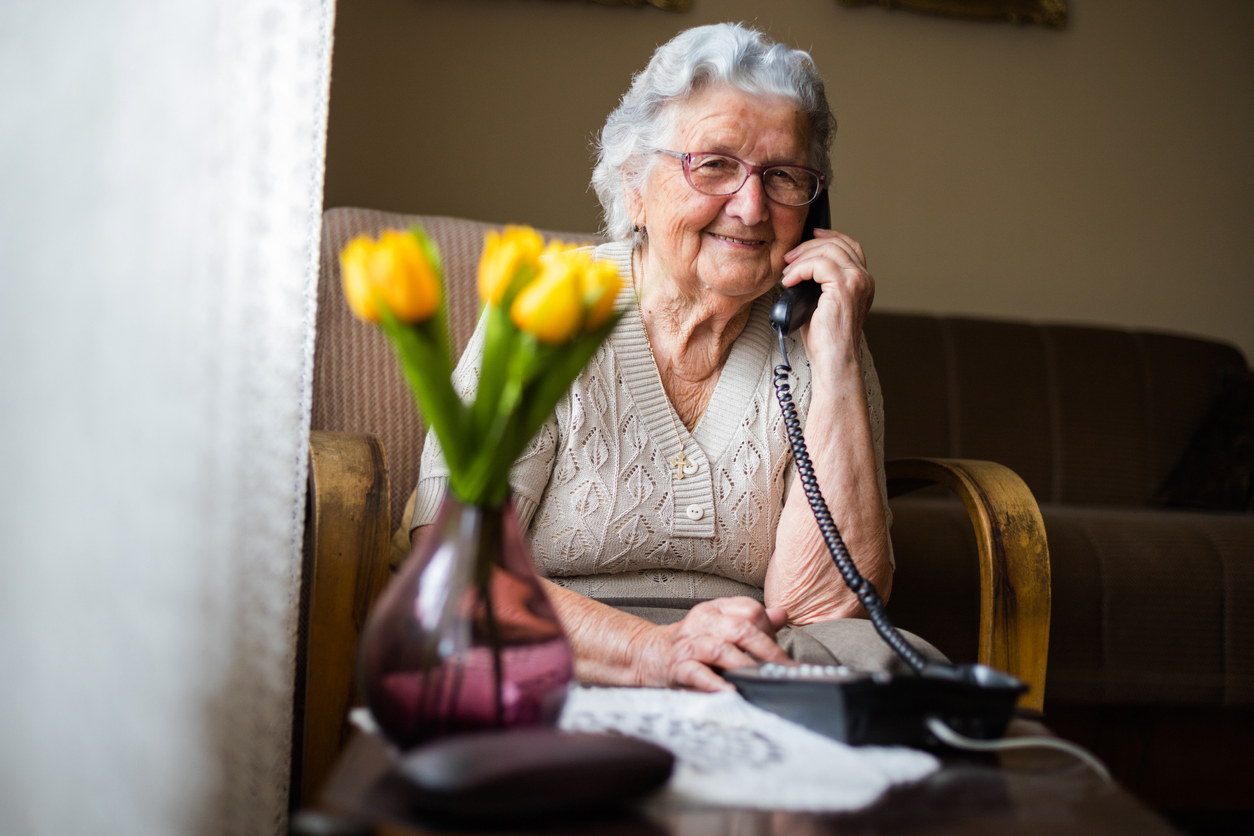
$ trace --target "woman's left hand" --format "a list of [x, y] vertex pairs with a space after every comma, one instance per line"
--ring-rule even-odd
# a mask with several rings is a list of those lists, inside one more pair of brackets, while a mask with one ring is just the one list
[[801, 243], [783, 256], [787, 264], [783, 271], [783, 284], [788, 287], [805, 280], [819, 281], [823, 292], [813, 316], [801, 332], [807, 353], [812, 361], [857, 359], [863, 323], [873, 301], [875, 289], [874, 280], [867, 268], [864, 252], [860, 243], [835, 230], [815, 229], [815, 238]]

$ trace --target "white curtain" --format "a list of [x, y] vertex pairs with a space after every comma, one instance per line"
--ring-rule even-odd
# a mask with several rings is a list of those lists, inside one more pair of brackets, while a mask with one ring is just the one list
[[285, 830], [295, 621], [299, 579], [316, 274], [334, 0], [86, 0], [58, 3], [16, 0], [0, 5], [0, 832], [7, 834], [270, 834]]

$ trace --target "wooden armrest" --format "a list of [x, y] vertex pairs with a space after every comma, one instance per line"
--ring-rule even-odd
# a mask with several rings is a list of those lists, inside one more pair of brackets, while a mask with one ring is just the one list
[[981, 582], [978, 662], [1014, 674], [1030, 686], [1019, 705], [1042, 710], [1047, 660], [1051, 606], [1050, 564], [1045, 529], [1037, 503], [1027, 485], [1009, 468], [989, 461], [931, 458], [905, 458], [888, 461], [885, 466], [890, 497], [938, 482], [959, 495], [971, 519], [977, 540]]
[[302, 799], [312, 800], [335, 763], [349, 730], [346, 717], [354, 697], [354, 662], [358, 640], [370, 606], [389, 579], [390, 519], [390, 492], [386, 460], [381, 442], [373, 435], [315, 431], [310, 436], [310, 458], [296, 681], [291, 785], [294, 809]]

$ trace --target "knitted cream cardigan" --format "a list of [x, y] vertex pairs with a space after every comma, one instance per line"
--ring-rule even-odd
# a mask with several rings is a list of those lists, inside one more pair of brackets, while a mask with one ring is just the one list
[[[616, 304], [623, 318], [510, 473], [515, 506], [538, 564], [556, 583], [612, 604], [663, 598], [705, 599], [745, 593], [761, 600], [764, 579], [787, 489], [795, 472], [772, 382], [777, 340], [766, 319], [776, 292], [758, 298], [743, 333], [736, 340], [707, 408], [683, 449], [697, 471], [680, 479], [669, 462], [678, 455], [685, 430], [665, 394], [651, 358], [632, 287], [630, 242], [598, 246], [597, 257], [617, 262], [624, 288]], [[435, 436], [429, 432], [424, 449], [411, 528], [432, 522], [447, 487], [447, 471]], [[877, 376], [864, 338], [860, 351], [881, 494], [890, 522], [883, 466], [883, 403]], [[482, 353], [482, 318], [455, 372], [455, 387], [465, 397], [475, 390]], [[793, 394], [803, 421], [810, 402], [810, 368], [800, 339], [789, 338], [789, 355], [794, 371]]]

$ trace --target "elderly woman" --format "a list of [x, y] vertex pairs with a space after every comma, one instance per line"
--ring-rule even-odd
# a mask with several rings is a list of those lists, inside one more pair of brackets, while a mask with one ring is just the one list
[[[893, 571], [882, 457], [882, 403], [876, 374], [861, 329], [875, 290], [860, 244], [839, 232], [818, 229], [812, 240], [801, 241], [807, 213], [830, 175], [828, 148], [836, 125], [810, 57], [741, 26], [727, 24], [689, 29], [658, 49], [604, 126], [593, 182], [603, 206], [610, 243], [597, 248], [598, 257], [615, 261], [624, 280], [620, 323], [511, 473], [516, 507], [538, 562], [552, 580], [548, 590], [576, 651], [576, 675], [585, 682], [718, 689], [730, 687], [715, 671], [761, 661], [841, 662], [862, 668], [885, 667], [890, 658], [832, 564], [798, 481], [771, 383], [775, 340], [766, 316], [781, 287], [813, 279], [823, 290], [810, 324], [789, 345], [796, 399], [820, 485], [858, 568], [887, 600]], [[433, 435], [424, 451], [412, 529], [431, 523], [445, 489], [446, 473]], [[457, 371], [463, 392], [474, 386], [483, 329], [478, 330]], [[936, 651], [912, 638], [931, 657]]]

